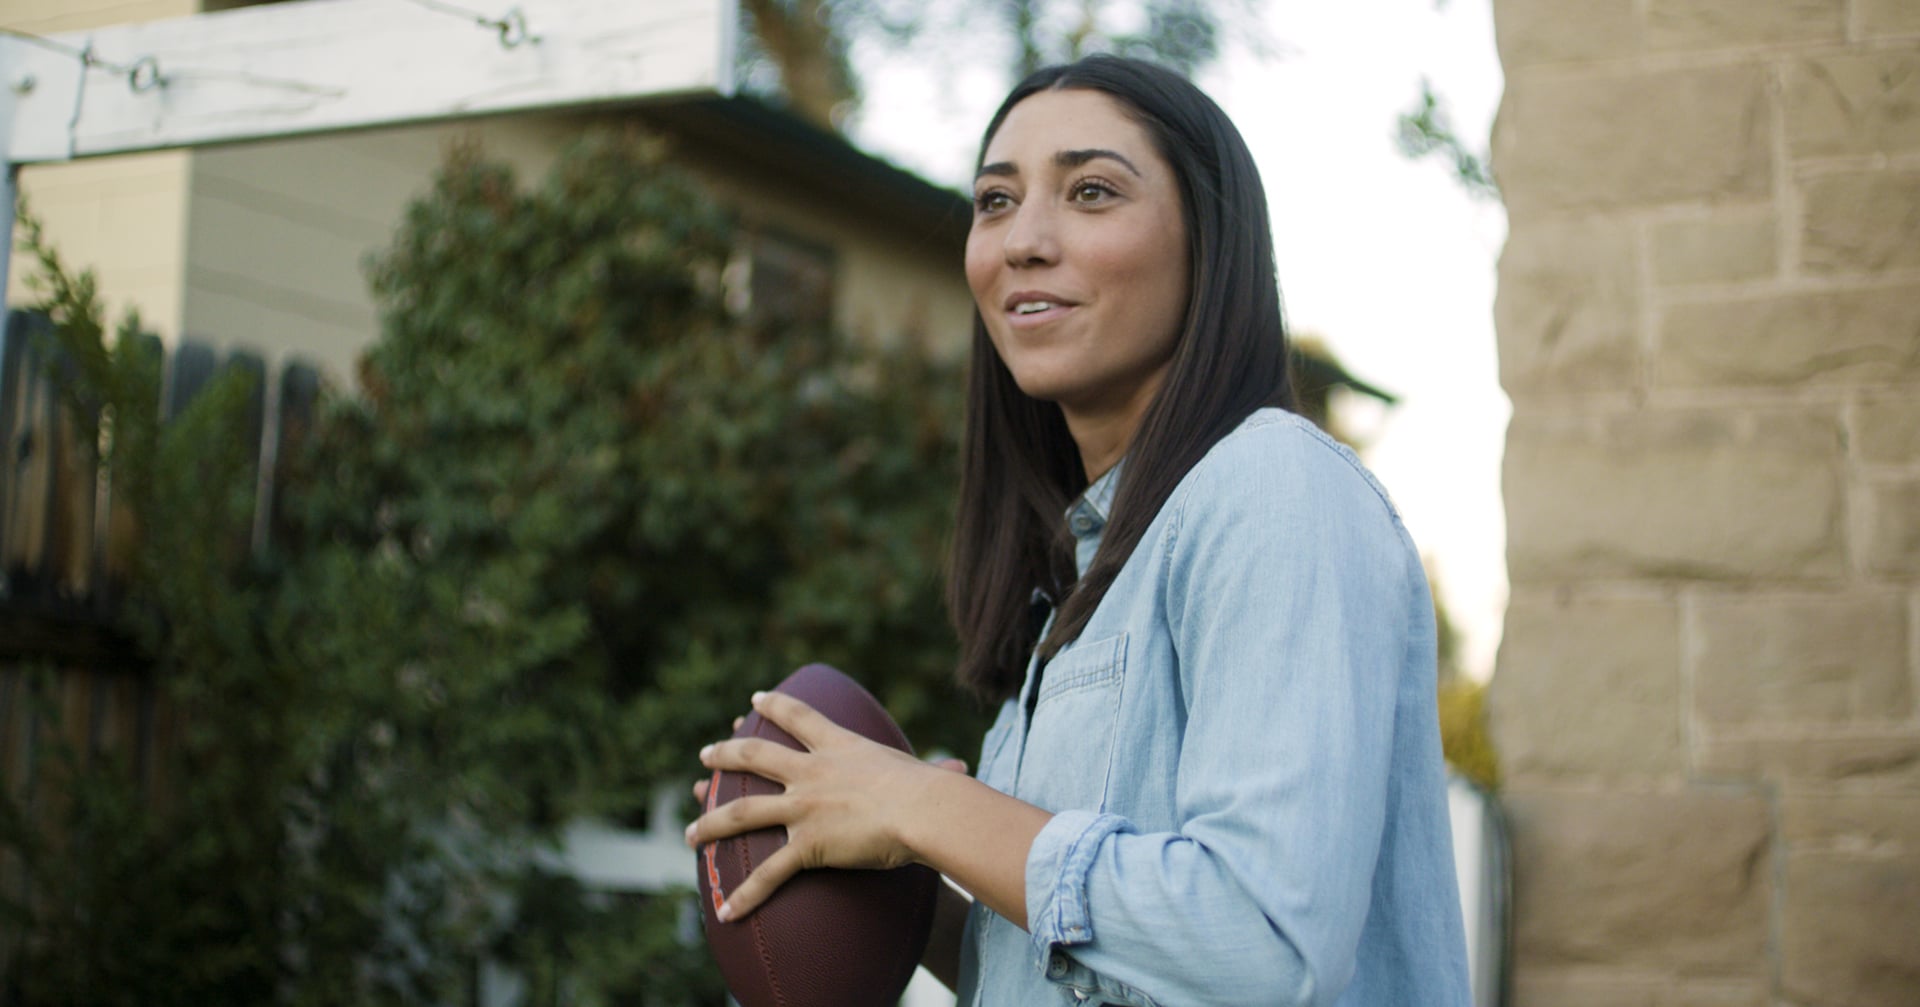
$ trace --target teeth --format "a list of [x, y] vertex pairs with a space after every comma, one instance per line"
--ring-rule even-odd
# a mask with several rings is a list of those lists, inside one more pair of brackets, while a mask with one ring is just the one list
[[1017, 304], [1014, 311], [1018, 314], [1032, 314], [1047, 310], [1055, 306], [1052, 302], [1040, 301], [1030, 301]]

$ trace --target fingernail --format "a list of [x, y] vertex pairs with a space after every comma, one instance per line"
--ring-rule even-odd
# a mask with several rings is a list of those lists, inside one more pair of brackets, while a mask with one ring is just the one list
[[733, 909], [730, 902], [724, 902], [716, 911], [717, 918], [722, 922], [730, 922], [733, 915]]
[[755, 691], [751, 697], [751, 703], [757, 707], [767, 694], [763, 691]]
[[697, 823], [690, 823], [686, 828], [684, 833], [686, 841], [689, 845], [693, 845], [696, 832], [696, 827]]
[[699, 759], [703, 762], [708, 760], [713, 750], [714, 746], [710, 744], [701, 748], [698, 754]]

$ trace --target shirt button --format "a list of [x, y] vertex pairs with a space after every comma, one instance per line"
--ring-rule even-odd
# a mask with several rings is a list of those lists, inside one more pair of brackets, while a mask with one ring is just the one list
[[1048, 977], [1052, 979], [1061, 979], [1068, 973], [1068, 963], [1064, 954], [1056, 952], [1051, 955], [1047, 972]]
[[1083, 514], [1076, 514], [1072, 519], [1070, 523], [1070, 527], [1075, 534], [1083, 535], [1091, 530], [1093, 522], [1089, 517]]

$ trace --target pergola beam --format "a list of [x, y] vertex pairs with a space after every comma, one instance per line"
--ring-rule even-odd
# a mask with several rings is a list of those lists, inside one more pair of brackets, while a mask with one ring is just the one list
[[46, 36], [44, 43], [0, 37], [0, 101], [14, 105], [4, 140], [7, 161], [20, 164], [254, 140], [500, 113], [594, 105], [683, 93], [730, 93], [734, 2], [725, 0], [462, 0], [298, 0], [283, 3]]

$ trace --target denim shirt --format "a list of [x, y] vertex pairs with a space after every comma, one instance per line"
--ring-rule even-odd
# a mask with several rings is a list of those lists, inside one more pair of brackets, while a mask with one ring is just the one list
[[[1003, 706], [982, 747], [980, 780], [1056, 814], [1033, 842], [1024, 871], [1030, 934], [977, 903], [968, 917], [961, 953], [960, 1004], [982, 1007], [1085, 1003], [1465, 1007], [1469, 994], [1435, 701], [1434, 613], [1419, 556], [1384, 492], [1353, 455], [1298, 416], [1272, 409], [1257, 411], [1198, 462], [1167, 500], [1081, 634]], [[1083, 573], [1099, 542], [1117, 478], [1110, 471], [1066, 515]]]

